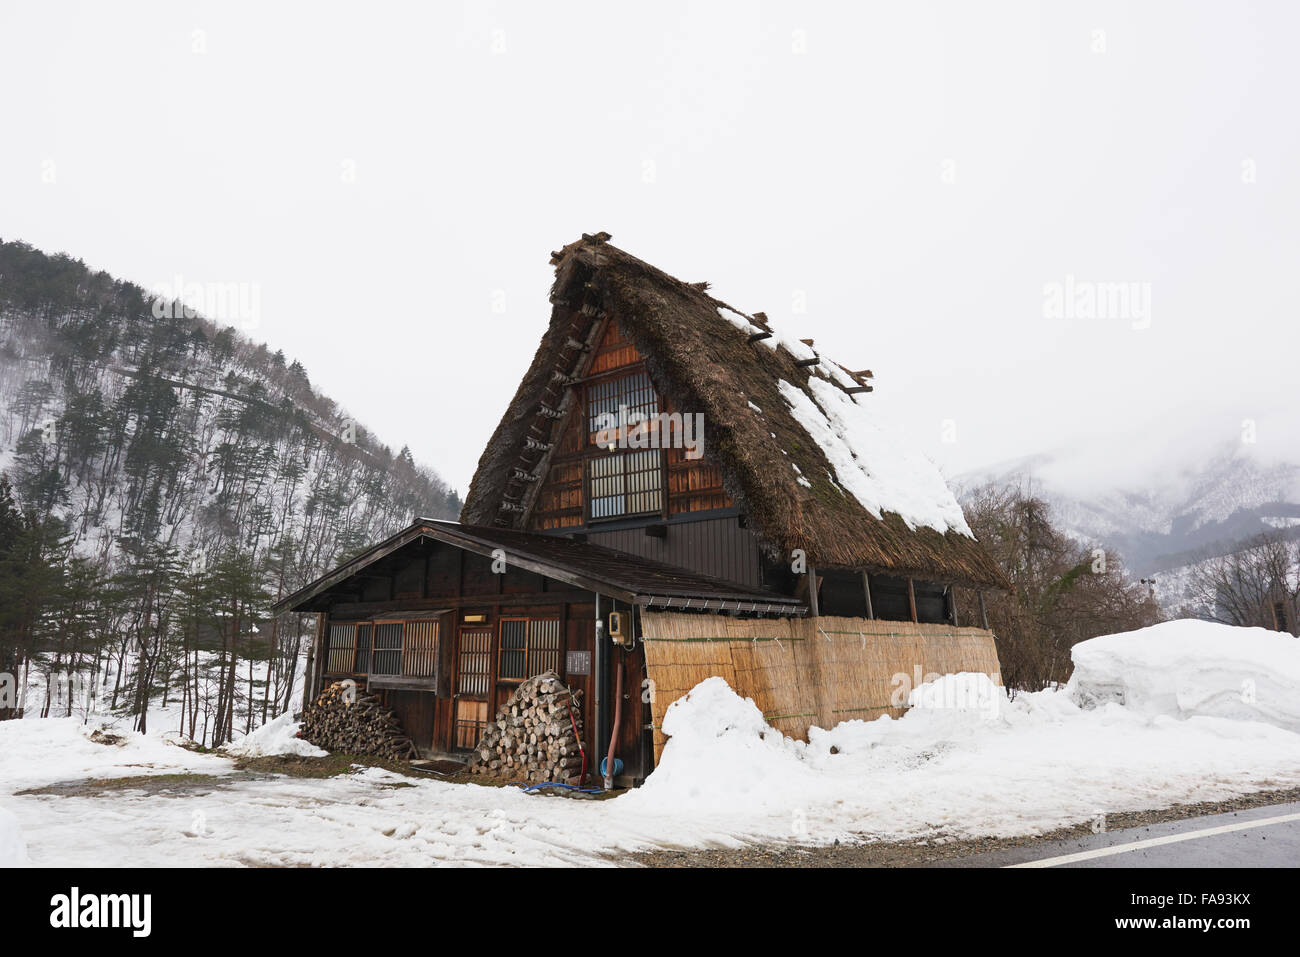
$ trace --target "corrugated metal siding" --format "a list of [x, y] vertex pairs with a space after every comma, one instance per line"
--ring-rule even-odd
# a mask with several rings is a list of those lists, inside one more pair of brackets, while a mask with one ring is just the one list
[[660, 561], [712, 577], [751, 586], [761, 586], [758, 542], [750, 530], [740, 527], [737, 517], [729, 517], [668, 524], [667, 538], [650, 537], [641, 527], [600, 532], [592, 530], [588, 535], [589, 543]]

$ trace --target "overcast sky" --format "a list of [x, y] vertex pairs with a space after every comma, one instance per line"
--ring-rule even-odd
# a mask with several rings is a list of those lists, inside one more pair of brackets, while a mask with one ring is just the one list
[[[1092, 472], [1104, 482], [1162, 470], [1188, 442], [1238, 442], [1244, 420], [1257, 423], [1260, 448], [1295, 438], [1300, 327], [1300, 67], [1297, 5], [1220, 3], [425, 3], [5, 3], [0, 8], [0, 236], [71, 254], [140, 284], [241, 282], [261, 295], [259, 319], [249, 334], [303, 362], [312, 381], [396, 449], [405, 444], [463, 491], [548, 322], [549, 252], [587, 232], [609, 230], [618, 246], [750, 312], [758, 310], [850, 367], [876, 371], [875, 401], [951, 474], [1032, 453], [1083, 444], [1103, 451]], [[1087, 317], [1086, 296], [1099, 283], [1133, 283], [1118, 315]]]

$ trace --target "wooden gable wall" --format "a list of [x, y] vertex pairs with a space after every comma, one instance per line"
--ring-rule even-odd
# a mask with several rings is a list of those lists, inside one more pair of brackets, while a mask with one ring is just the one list
[[[587, 388], [591, 383], [635, 373], [646, 368], [644, 357], [627, 338], [616, 320], [609, 318], [595, 348], [575, 401], [560, 426], [554, 449], [529, 519], [528, 528], [535, 531], [585, 527], [586, 459], [596, 452], [587, 429], [588, 418]], [[733, 504], [723, 485], [721, 472], [709, 459], [706, 446], [705, 455], [696, 459], [688, 458], [684, 449], [668, 447], [664, 451], [664, 507], [660, 516], [642, 516], [646, 523], [685, 514], [729, 507]], [[662, 412], [691, 412], [675, 405], [671, 397], [663, 394], [656, 383]]]

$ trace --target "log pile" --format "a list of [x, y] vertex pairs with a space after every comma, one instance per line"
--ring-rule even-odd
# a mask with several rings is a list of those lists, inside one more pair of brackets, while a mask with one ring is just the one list
[[392, 711], [383, 707], [377, 696], [366, 694], [357, 687], [336, 681], [329, 685], [303, 712], [298, 736], [327, 751], [372, 755], [395, 760], [405, 760], [417, 756], [417, 750]]
[[581, 703], [581, 691], [571, 691], [552, 670], [523, 682], [491, 721], [465, 767], [471, 773], [533, 784], [542, 782], [579, 783], [583, 767]]

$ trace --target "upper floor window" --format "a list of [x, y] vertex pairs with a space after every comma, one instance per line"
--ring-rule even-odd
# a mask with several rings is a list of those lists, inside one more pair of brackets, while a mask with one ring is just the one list
[[642, 371], [629, 375], [593, 384], [588, 387], [587, 409], [589, 441], [596, 444], [598, 435], [605, 429], [607, 439], [612, 427], [617, 430], [614, 437], [625, 434], [627, 430], [657, 416], [659, 411], [659, 398], [646, 372]]
[[655, 433], [659, 422], [660, 400], [646, 371], [638, 372], [593, 384], [587, 390], [588, 441], [611, 453], [591, 457], [586, 460], [588, 519], [593, 520], [657, 513], [663, 509], [663, 454]]
[[662, 511], [663, 493], [662, 452], [658, 449], [618, 452], [605, 456], [588, 459], [588, 478], [590, 509], [589, 517], [593, 520], [654, 513]]

